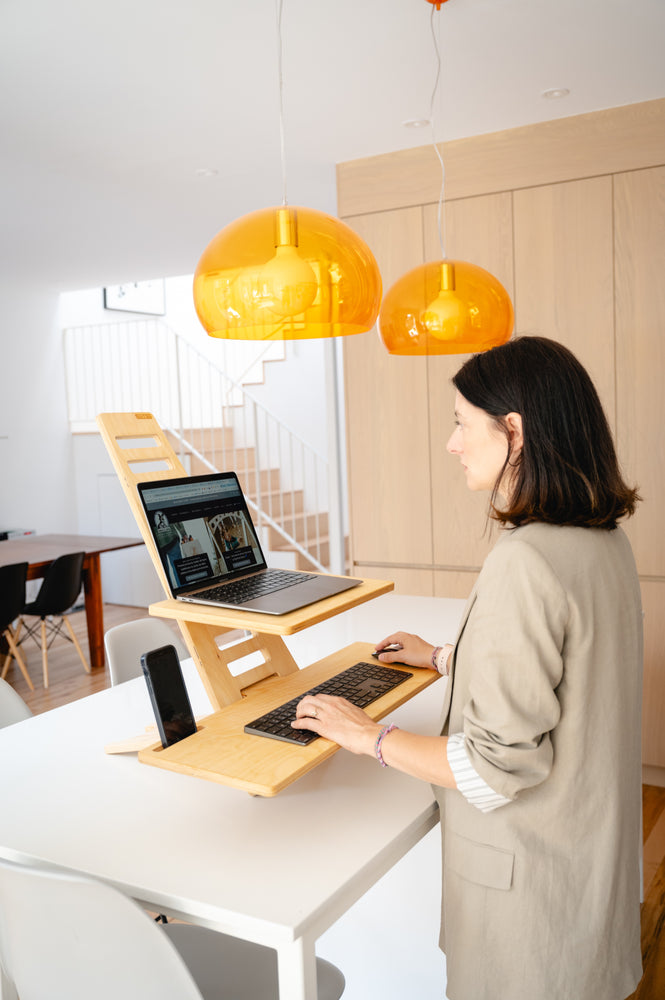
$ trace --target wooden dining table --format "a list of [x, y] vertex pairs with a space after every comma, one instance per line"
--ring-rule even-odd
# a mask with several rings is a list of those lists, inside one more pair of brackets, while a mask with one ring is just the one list
[[86, 618], [91, 668], [103, 668], [105, 663], [104, 644], [103, 602], [100, 558], [102, 554], [145, 544], [141, 538], [60, 534], [33, 534], [0, 541], [0, 565], [28, 562], [28, 579], [35, 579], [43, 577], [51, 563], [61, 555], [84, 551], [83, 578]]

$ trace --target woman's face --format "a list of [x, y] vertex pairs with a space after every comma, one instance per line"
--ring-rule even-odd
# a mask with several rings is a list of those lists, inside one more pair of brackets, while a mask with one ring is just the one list
[[456, 427], [447, 444], [447, 451], [459, 457], [465, 472], [468, 489], [476, 491], [492, 490], [503, 469], [508, 451], [508, 442], [506, 436], [487, 412], [470, 403], [457, 391], [455, 405]]

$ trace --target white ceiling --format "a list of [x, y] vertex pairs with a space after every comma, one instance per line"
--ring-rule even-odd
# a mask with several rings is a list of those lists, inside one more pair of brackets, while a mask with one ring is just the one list
[[[203, 247], [223, 225], [248, 211], [282, 202], [275, 0], [51, 0], [0, 0], [0, 267], [7, 279], [37, 273], [44, 284], [66, 290], [193, 272]], [[443, 98], [437, 111], [436, 139], [448, 140], [665, 96], [665, 0], [449, 0], [433, 18], [441, 41]], [[431, 5], [424, 0], [283, 0], [283, 88], [288, 201], [335, 213], [334, 163], [430, 142], [430, 129], [406, 129], [403, 120], [428, 117], [437, 64], [430, 27]], [[557, 101], [543, 99], [543, 90], [568, 87], [570, 96]], [[211, 176], [199, 176], [201, 169], [218, 171]]]

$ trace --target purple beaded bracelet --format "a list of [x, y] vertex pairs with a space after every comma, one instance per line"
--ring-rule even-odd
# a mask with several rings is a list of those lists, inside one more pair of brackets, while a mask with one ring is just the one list
[[379, 733], [375, 745], [375, 755], [382, 767], [386, 767], [387, 765], [383, 758], [381, 751], [381, 745], [385, 736], [394, 730], [398, 728], [395, 724], [390, 724], [382, 728]]

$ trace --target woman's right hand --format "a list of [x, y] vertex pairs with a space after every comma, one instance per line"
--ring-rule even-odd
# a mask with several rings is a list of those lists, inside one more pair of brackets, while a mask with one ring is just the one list
[[[384, 663], [401, 663], [417, 667], [434, 669], [432, 662], [432, 655], [436, 647], [418, 636], [404, 632], [396, 632], [383, 639], [376, 644], [376, 651], [379, 655], [378, 659]], [[388, 652], [380, 652], [384, 647], [393, 644], [401, 645], [401, 649]]]

